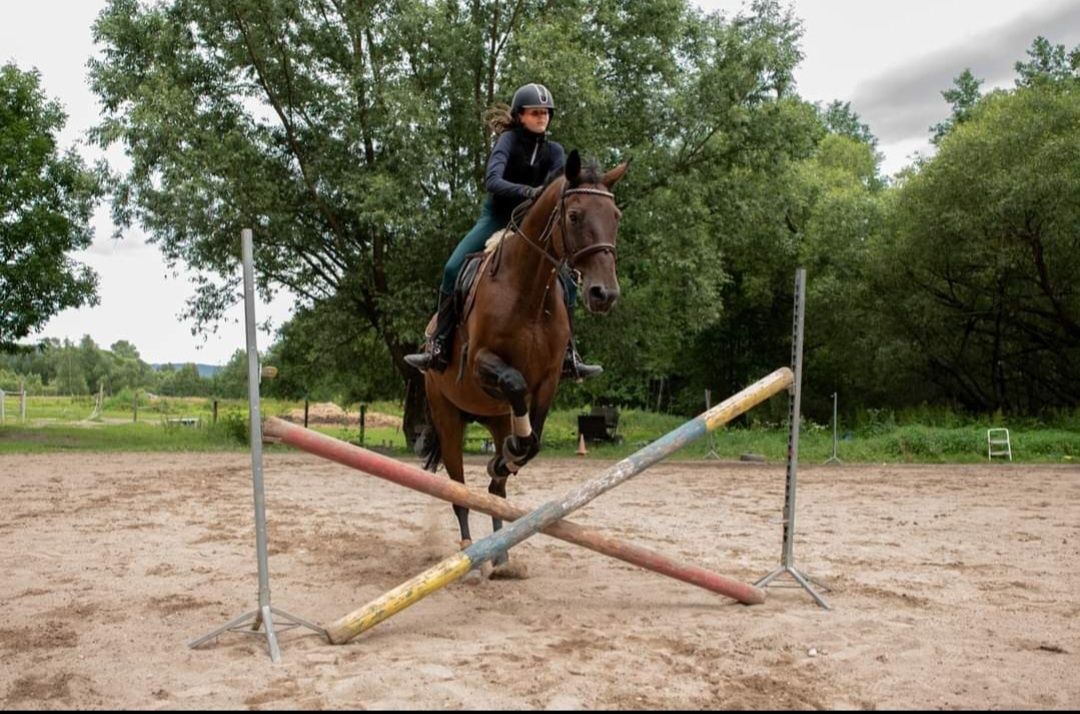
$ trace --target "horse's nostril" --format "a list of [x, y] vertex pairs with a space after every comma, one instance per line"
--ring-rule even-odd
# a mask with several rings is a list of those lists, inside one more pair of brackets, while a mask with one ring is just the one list
[[594, 299], [600, 301], [606, 301], [607, 297], [607, 292], [603, 286], [595, 285], [597, 286], [592, 286], [589, 290], [590, 296]]

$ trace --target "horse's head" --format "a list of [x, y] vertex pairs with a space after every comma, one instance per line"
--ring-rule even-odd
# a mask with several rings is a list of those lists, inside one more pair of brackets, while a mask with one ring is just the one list
[[583, 167], [577, 150], [570, 152], [565, 169], [565, 181], [562, 193], [561, 220], [562, 252], [570, 267], [581, 275], [585, 306], [592, 312], [607, 313], [620, 295], [616, 271], [616, 239], [621, 213], [615, 203], [611, 188], [627, 173], [628, 161], [602, 174], [595, 165]]

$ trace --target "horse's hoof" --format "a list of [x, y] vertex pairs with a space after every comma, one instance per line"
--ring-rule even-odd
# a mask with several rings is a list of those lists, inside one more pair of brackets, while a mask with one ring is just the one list
[[525, 564], [515, 561], [510, 561], [494, 567], [488, 577], [493, 580], [522, 580], [528, 578], [528, 572]]
[[472, 541], [469, 539], [462, 539], [460, 542], [460, 549], [464, 550], [472, 545]]
[[482, 568], [477, 568], [470, 571], [460, 578], [460, 582], [471, 587], [476, 587], [485, 581], [488, 577], [487, 573], [483, 572]]

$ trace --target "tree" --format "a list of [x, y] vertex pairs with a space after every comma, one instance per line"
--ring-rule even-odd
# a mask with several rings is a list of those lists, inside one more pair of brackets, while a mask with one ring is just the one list
[[[356, 337], [357, 351], [362, 356], [359, 361], [353, 351], [342, 349], [340, 342], [350, 335], [349, 323], [354, 319], [343, 311], [334, 309], [332, 305], [323, 304], [311, 309], [300, 309], [280, 331], [279, 338], [268, 350], [267, 360], [281, 369], [278, 377], [266, 386], [265, 393], [269, 396], [294, 399], [309, 397], [320, 400], [330, 400], [344, 404], [400, 395], [400, 376], [394, 369], [383, 342], [370, 333]], [[422, 381], [418, 372], [410, 378]]]
[[48, 353], [49, 359], [52, 364], [52, 370], [56, 376], [55, 382], [57, 393], [71, 395], [81, 395], [89, 393], [89, 387], [83, 367], [78, 348], [66, 339], [61, 343], [52, 340]]
[[951, 116], [929, 128], [933, 132], [930, 142], [936, 145], [957, 125], [962, 123], [968, 119], [981, 96], [979, 89], [984, 80], [975, 78], [970, 69], [966, 69], [954, 79], [954, 88], [942, 91], [942, 95], [952, 106]]
[[0, 295], [4, 295], [0, 310], [0, 349], [8, 348], [42, 326], [54, 315], [63, 309], [97, 303], [97, 277], [89, 268], [73, 260], [68, 254], [89, 246], [94, 235], [88, 223], [94, 206], [103, 193], [103, 169], [89, 170], [72, 150], [59, 155], [55, 135], [62, 129], [67, 118], [57, 103], [46, 99], [40, 88], [40, 76], [36, 71], [24, 72], [11, 63], [0, 66], [0, 259]]
[[114, 392], [124, 389], [137, 389], [146, 386], [149, 377], [150, 369], [149, 365], [142, 361], [136, 347], [126, 340], [120, 340], [110, 345], [109, 356], [111, 363], [109, 370], [111, 377], [110, 387]]
[[806, 414], [824, 418], [831, 410], [830, 396], [835, 390], [844, 393], [846, 407], [877, 406], [897, 383], [891, 376], [900, 370], [882, 369], [875, 359], [883, 342], [880, 321], [873, 309], [873, 301], [866, 288], [870, 243], [883, 230], [885, 191], [877, 173], [877, 155], [870, 143], [857, 140], [846, 133], [831, 133], [822, 139], [814, 154], [797, 168], [796, 184], [804, 209], [800, 213], [799, 264], [807, 268], [803, 409]]
[[210, 382], [199, 375], [198, 369], [194, 363], [187, 363], [177, 368], [172, 368], [164, 372], [162, 381], [159, 389], [162, 394], [170, 396], [206, 396], [210, 390]]
[[[95, 23], [94, 37], [105, 49], [90, 71], [106, 115], [93, 134], [102, 145], [121, 143], [133, 162], [119, 184], [113, 209], [118, 226], [139, 221], [170, 263], [183, 262], [206, 277], [189, 307], [199, 326], [211, 324], [236, 297], [239, 230], [254, 226], [258, 288], [266, 294], [283, 285], [300, 297], [300, 307], [334, 318], [306, 328], [310, 339], [340, 346], [332, 365], [360, 366], [381, 358], [406, 385], [406, 435], [412, 438], [422, 384], [402, 358], [417, 346], [433, 302], [437, 275], [451, 246], [476, 213], [490, 140], [479, 120], [482, 111], [526, 80], [543, 79], [559, 99], [558, 138], [569, 147], [587, 147], [607, 166], [631, 153], [637, 159], [621, 200], [638, 202], [640, 221], [630, 211], [623, 227], [628, 284], [656, 286], [651, 300], [671, 300], [672, 320], [638, 332], [653, 365], [679, 347], [678, 328], [715, 317], [723, 271], [709, 242], [708, 191], [699, 184], [706, 175], [750, 156], [768, 106], [792, 94], [799, 24], [776, 0], [760, 0], [730, 22], [694, 10], [683, 0], [643, 3], [626, 0], [522, 0], [510, 6], [485, 0], [400, 0], [369, 3], [172, 0], [147, 6], [132, 0], [112, 0]], [[656, 317], [645, 289], [627, 317]], [[663, 236], [683, 235], [689, 243], [659, 251]], [[655, 272], [645, 262], [662, 251], [667, 258]], [[595, 328], [586, 319], [578, 324], [585, 340]], [[671, 219], [657, 210], [685, 206]]]
[[924, 381], [970, 409], [1036, 413], [1047, 407], [1073, 407], [1080, 395], [1080, 232], [1080, 90], [1037, 84], [994, 94], [979, 102], [968, 118], [942, 138], [938, 153], [900, 186], [884, 243], [875, 247], [875, 293], [880, 296], [882, 311], [924, 358]]
[[[246, 350], [237, 349], [223, 368], [213, 375], [211, 391], [212, 396], [235, 399], [248, 398], [247, 386], [248, 382], [248, 362]], [[259, 392], [263, 396], [268, 396], [265, 383]], [[273, 384], [277, 379], [268, 383]], [[271, 361], [266, 364], [273, 364]]]
[[[703, 190], [706, 220], [702, 229], [715, 240], [712, 255], [723, 267], [723, 277], [715, 283], [716, 299], [714, 318], [692, 330], [688, 347], [677, 355], [675, 374], [698, 375], [715, 394], [731, 394], [790, 359], [792, 279], [798, 263], [806, 206], [796, 191], [799, 166], [812, 155], [825, 133], [814, 106], [790, 96], [783, 100], [765, 105], [751, 115], [752, 135], [728, 160], [697, 177]], [[684, 410], [690, 406], [700, 407], [701, 389], [688, 390]]]
[[822, 109], [818, 107], [821, 120], [826, 129], [829, 133], [847, 137], [864, 144], [876, 150], [878, 142], [869, 127], [851, 107], [850, 102], [842, 102], [835, 100]]
[[1016, 87], [1029, 87], [1046, 84], [1063, 84], [1070, 83], [1074, 86], [1080, 79], [1080, 45], [1067, 52], [1064, 45], [1053, 45], [1044, 37], [1038, 36], [1027, 51], [1029, 62], [1018, 61], [1014, 66], [1019, 78], [1015, 80]]

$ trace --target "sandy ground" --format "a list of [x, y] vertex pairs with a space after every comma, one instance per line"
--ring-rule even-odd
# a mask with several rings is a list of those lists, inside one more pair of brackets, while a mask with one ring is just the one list
[[[186, 643], [256, 606], [257, 596], [249, 457], [244, 455], [76, 454], [0, 457], [5, 504], [0, 514], [0, 604], [0, 706], [7, 708], [826, 708], [1080, 708], [1080, 469], [1045, 466], [801, 466], [795, 560], [800, 569], [830, 586], [827, 612], [800, 589], [770, 586], [767, 603], [752, 608], [540, 535], [515, 548], [511, 558], [529, 568], [526, 580], [492, 581], [469, 575], [342, 647], [299, 629], [281, 634], [283, 663], [272, 665], [263, 639], [230, 631], [199, 651]], [[455, 549], [458, 532], [449, 506], [305, 454], [270, 454], [266, 471], [273, 606], [319, 623], [328, 623], [431, 565]], [[784, 465], [684, 462], [658, 466], [592, 503], [573, 519], [743, 580], [757, 580], [780, 562]], [[606, 465], [588, 459], [535, 462], [509, 483], [512, 501], [533, 506], [567, 491]], [[470, 484], [483, 487], [481, 460], [469, 463]], [[474, 535], [491, 531], [487, 516], [473, 514]]]

